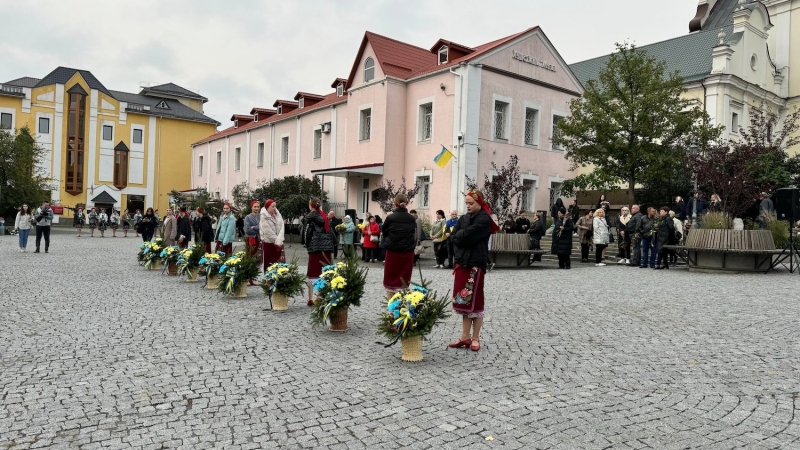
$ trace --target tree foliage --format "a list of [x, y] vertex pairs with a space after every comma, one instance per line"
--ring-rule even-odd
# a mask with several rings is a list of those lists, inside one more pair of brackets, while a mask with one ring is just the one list
[[33, 209], [51, 197], [50, 186], [39, 165], [42, 161], [46, 151], [36, 143], [34, 138], [27, 126], [23, 126], [14, 133], [7, 130], [0, 131], [0, 216], [14, 217], [18, 209], [25, 202]]
[[800, 137], [793, 136], [799, 128], [800, 110], [796, 110], [787, 116], [780, 127], [778, 115], [763, 104], [757, 107], [753, 106], [749, 108], [750, 126], [738, 130], [739, 137], [716, 143], [698, 152], [687, 157], [688, 167], [696, 173], [702, 189], [710, 193], [715, 193], [721, 198], [723, 210], [733, 217], [742, 217], [758, 198], [759, 193], [772, 191], [777, 188], [788, 186], [797, 178], [797, 158], [789, 158], [787, 149], [800, 143]]
[[617, 51], [611, 55], [607, 64], [600, 72], [598, 79], [587, 82], [583, 98], [571, 100], [569, 116], [558, 123], [553, 142], [566, 149], [565, 155], [574, 170], [580, 167], [593, 167], [593, 172], [579, 176], [564, 185], [561, 191], [569, 195], [577, 189], [610, 189], [620, 185], [626, 186], [630, 197], [634, 198], [636, 184], [656, 183], [668, 179], [672, 170], [684, 161], [686, 147], [716, 140], [722, 128], [711, 126], [709, 116], [690, 100], [682, 98], [683, 80], [677, 72], [666, 74], [666, 63], [656, 60], [631, 44], [616, 44]]
[[179, 207], [185, 205], [190, 212], [198, 208], [203, 208], [206, 214], [217, 217], [221, 215], [224, 203], [228, 200], [213, 198], [206, 188], [197, 188], [194, 194], [188, 195], [173, 189], [169, 194], [171, 204]]
[[311, 179], [299, 175], [275, 179], [271, 181], [263, 180], [256, 181], [256, 187], [252, 188], [245, 182], [235, 185], [232, 191], [232, 199], [235, 206], [241, 209], [249, 210], [250, 201], [257, 200], [263, 204], [268, 199], [274, 200], [284, 219], [289, 220], [303, 216], [308, 210], [308, 203], [310, 198], [315, 196], [320, 198], [323, 202], [327, 202], [327, 193], [322, 189], [321, 180], [316, 176]]
[[[520, 172], [518, 164], [518, 157], [512, 154], [505, 166], [499, 167], [492, 161], [491, 168], [495, 174], [490, 179], [489, 174], [484, 174], [484, 181], [483, 185], [480, 189], [484, 195], [485, 200], [489, 203], [494, 213], [501, 221], [510, 214], [516, 216], [519, 212], [522, 199], [522, 195], [525, 189], [520, 177]], [[466, 177], [467, 189], [477, 189], [477, 180]]]
[[395, 180], [387, 179], [377, 185], [377, 202], [382, 211], [388, 214], [394, 210], [394, 198], [399, 194], [405, 194], [408, 199], [409, 206], [420, 190], [420, 185], [415, 184], [411, 189], [407, 188], [405, 182], [405, 177], [401, 177], [401, 182], [399, 186], [395, 186], [394, 181]]

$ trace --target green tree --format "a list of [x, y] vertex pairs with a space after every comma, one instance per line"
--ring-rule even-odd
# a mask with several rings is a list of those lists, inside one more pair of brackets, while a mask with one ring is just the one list
[[45, 150], [37, 144], [28, 127], [24, 126], [14, 133], [4, 130], [0, 131], [0, 214], [9, 217], [14, 217], [19, 206], [26, 202], [32, 209], [38, 206], [44, 201], [50, 200], [50, 186], [39, 165], [45, 155]]
[[677, 72], [666, 74], [666, 64], [651, 57], [633, 44], [616, 44], [617, 51], [611, 55], [607, 64], [600, 72], [598, 79], [587, 82], [583, 97], [572, 101], [570, 105], [570, 117], [559, 121], [553, 142], [567, 149], [565, 155], [574, 170], [580, 167], [593, 167], [592, 173], [580, 175], [566, 183], [561, 192], [569, 195], [576, 190], [589, 189], [607, 190], [622, 185], [626, 187], [630, 198], [635, 198], [636, 184], [652, 184], [669, 180], [674, 168], [684, 163], [686, 149], [692, 146], [702, 147], [718, 138], [722, 128], [711, 126], [709, 116], [690, 100], [681, 97], [684, 91], [683, 80]]
[[284, 219], [289, 220], [303, 216], [308, 210], [309, 199], [314, 196], [320, 197], [323, 202], [327, 201], [327, 194], [322, 188], [320, 179], [316, 177], [311, 179], [301, 176], [289, 176], [269, 181], [263, 180], [257, 181], [255, 188], [250, 188], [246, 181], [233, 187], [232, 193], [233, 203], [239, 208], [248, 209], [251, 201], [256, 200], [263, 202], [268, 199], [274, 199]]

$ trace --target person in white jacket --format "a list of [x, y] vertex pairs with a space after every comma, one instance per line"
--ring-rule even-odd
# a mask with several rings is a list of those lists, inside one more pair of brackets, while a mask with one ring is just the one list
[[593, 227], [593, 241], [595, 249], [595, 253], [596, 267], [601, 267], [606, 265], [602, 260], [603, 250], [608, 246], [609, 240], [609, 230], [608, 225], [605, 219], [605, 212], [603, 208], [599, 208], [594, 212]]
[[285, 238], [285, 230], [284, 221], [278, 209], [274, 200], [268, 198], [260, 212], [259, 232], [262, 248], [262, 253], [265, 273], [269, 266], [276, 262], [280, 261], [283, 250], [283, 246]]
[[[683, 245], [683, 240], [684, 234], [683, 225], [680, 219], [676, 215], [675, 211], [670, 211], [669, 214], [673, 221], [675, 229], [675, 235], [680, 237], [675, 244], [678, 245]], [[670, 252], [669, 256], [670, 260], [670, 264], [677, 264], [677, 255], [674, 250]]]
[[19, 212], [17, 213], [14, 227], [18, 233], [20, 252], [27, 252], [27, 243], [29, 234], [32, 227], [31, 221], [33, 217], [32, 212], [27, 204], [23, 204]]

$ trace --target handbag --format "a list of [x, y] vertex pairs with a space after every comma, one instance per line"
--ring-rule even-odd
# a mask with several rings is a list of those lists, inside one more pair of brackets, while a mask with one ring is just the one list
[[419, 245], [415, 247], [414, 252], [415, 255], [419, 255], [422, 253], [423, 249], [424, 248], [420, 245]]
[[370, 238], [370, 242], [376, 243], [379, 242], [379, 237], [376, 235], [371, 235]]

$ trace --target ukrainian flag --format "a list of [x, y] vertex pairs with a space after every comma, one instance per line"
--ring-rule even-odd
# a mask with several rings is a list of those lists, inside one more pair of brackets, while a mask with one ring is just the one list
[[445, 168], [448, 163], [453, 156], [451, 152], [442, 145], [442, 149], [440, 153], [434, 158], [434, 162], [441, 168]]

